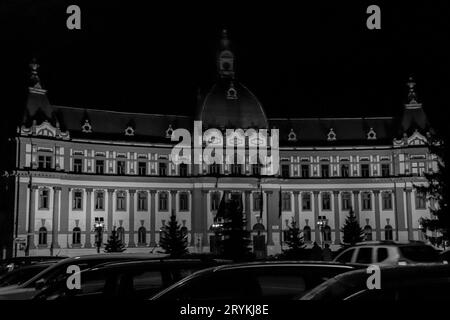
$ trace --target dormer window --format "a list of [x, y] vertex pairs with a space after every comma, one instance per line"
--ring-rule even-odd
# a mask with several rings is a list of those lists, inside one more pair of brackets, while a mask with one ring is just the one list
[[171, 125], [169, 123], [168, 129], [166, 131], [166, 138], [171, 138], [172, 134], [174, 130], [173, 130]]
[[227, 99], [233, 100], [237, 99], [237, 92], [235, 88], [234, 87], [233, 81], [232, 83], [231, 81], [230, 87], [227, 92]]
[[125, 135], [128, 136], [134, 136], [135, 132], [134, 128], [130, 126], [128, 126], [125, 130]]
[[372, 129], [374, 128], [370, 128], [369, 132], [367, 134], [367, 139], [369, 140], [373, 140], [377, 139], [376, 134], [376, 132]]
[[288, 141], [297, 141], [297, 137], [296, 134], [292, 128], [291, 127], [290, 133], [288, 135]]
[[91, 133], [92, 131], [92, 127], [88, 119], [86, 119], [84, 124], [82, 126], [82, 132], [85, 133]]
[[331, 128], [327, 136], [327, 140], [330, 141], [335, 141], [336, 139], [336, 134], [333, 129], [334, 128]]

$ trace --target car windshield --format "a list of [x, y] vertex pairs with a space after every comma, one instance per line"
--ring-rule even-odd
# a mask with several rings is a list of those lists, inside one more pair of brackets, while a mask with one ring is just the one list
[[416, 245], [412, 246], [400, 246], [399, 249], [402, 254], [406, 259], [411, 260], [417, 262], [435, 262], [439, 261], [439, 255], [437, 251], [433, 248], [429, 246], [423, 245]]

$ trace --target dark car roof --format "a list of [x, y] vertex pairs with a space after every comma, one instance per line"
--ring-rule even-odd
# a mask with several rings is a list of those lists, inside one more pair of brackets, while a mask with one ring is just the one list
[[407, 241], [392, 241], [386, 240], [388, 241], [381, 240], [383, 241], [370, 241], [360, 242], [356, 243], [353, 247], [368, 246], [375, 246], [379, 245], [388, 246], [415, 246], [413, 245], [422, 246], [427, 246], [431, 247], [431, 246], [421, 241], [415, 241], [411, 240]]
[[[380, 273], [381, 288], [388, 288], [393, 286], [399, 281], [418, 280], [419, 279], [425, 281], [431, 278], [435, 278], [450, 277], [450, 266], [445, 264], [435, 263], [432, 264], [428, 263], [427, 264], [401, 265], [380, 266]], [[328, 292], [338, 292], [338, 287], [343, 292], [350, 290], [364, 289], [367, 288], [366, 282], [370, 274], [368, 274], [366, 270], [355, 270], [337, 275], [321, 284], [310, 292], [313, 296], [317, 294], [321, 296]], [[310, 294], [308, 294], [303, 297], [306, 297]]]
[[215, 267], [214, 271], [233, 269], [245, 268], [258, 267], [266, 267], [285, 266], [320, 267], [346, 268], [350, 269], [367, 267], [365, 265], [357, 264], [344, 264], [336, 262], [329, 261], [325, 262], [321, 261], [265, 261], [263, 262], [258, 262], [236, 263], [227, 265], [223, 265]]
[[141, 260], [137, 261], [115, 262], [107, 262], [103, 264], [97, 265], [89, 270], [96, 270], [117, 269], [139, 267], [146, 267], [159, 264], [168, 266], [193, 265], [205, 265], [205, 267], [211, 266], [220, 263], [213, 260], [189, 259], [160, 259], [156, 260]]
[[154, 255], [146, 254], [122, 253], [106, 253], [104, 254], [99, 254], [85, 255], [73, 257], [68, 258], [58, 262], [49, 268], [43, 271], [27, 281], [22, 285], [25, 287], [32, 283], [43, 275], [44, 272], [50, 272], [60, 267], [61, 266], [86, 262], [93, 261], [100, 261], [102, 260], [106, 262], [113, 260], [138, 260], [155, 259], [159, 260], [163, 257], [155, 257]]

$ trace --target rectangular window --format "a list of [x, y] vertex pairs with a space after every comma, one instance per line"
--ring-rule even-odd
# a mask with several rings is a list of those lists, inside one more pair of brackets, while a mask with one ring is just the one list
[[390, 164], [381, 164], [381, 173], [382, 177], [389, 177], [390, 175]]
[[117, 174], [120, 175], [124, 175], [126, 171], [125, 166], [125, 161], [117, 161]]
[[310, 174], [310, 166], [308, 165], [301, 165], [301, 173], [303, 178], [309, 178]]
[[183, 177], [186, 177], [188, 174], [188, 169], [187, 164], [183, 163], [181, 165], [180, 163], [179, 170], [179, 175]]
[[141, 162], [143, 161], [139, 162], [138, 163], [138, 175], [141, 176], [145, 176], [147, 173], [147, 162]]
[[39, 155], [38, 160], [38, 165], [39, 169], [51, 169], [52, 165], [52, 156], [49, 156]]
[[162, 176], [167, 176], [167, 164], [163, 162], [160, 162], [159, 165], [159, 175]]
[[309, 193], [302, 193], [302, 210], [306, 211], [310, 211], [311, 209], [311, 194]]
[[40, 189], [39, 192], [39, 209], [49, 209], [49, 189]]
[[330, 171], [329, 173], [330, 166], [327, 164], [322, 164], [321, 167], [321, 176], [324, 178], [328, 178], [330, 175]]
[[322, 193], [322, 210], [331, 210], [331, 194], [328, 192], [324, 192], [326, 193]]
[[83, 166], [82, 165], [82, 159], [80, 158], [74, 158], [73, 163], [73, 171], [76, 173], [81, 173], [82, 171]]
[[352, 208], [351, 197], [351, 193], [349, 192], [343, 192], [342, 195], [342, 210], [350, 210], [351, 206]]
[[119, 211], [125, 211], [126, 209], [126, 196], [125, 192], [121, 191], [118, 191], [116, 195], [116, 210]]
[[261, 165], [259, 164], [253, 164], [252, 167], [252, 174], [255, 175], [260, 175], [261, 171]]
[[82, 191], [77, 190], [73, 192], [73, 204], [72, 208], [75, 210], [82, 210], [82, 205], [83, 197], [82, 199], [83, 194]]
[[282, 211], [291, 211], [291, 194], [288, 192], [282, 192]]
[[137, 210], [140, 211], [147, 211], [148, 206], [147, 205], [148, 201], [147, 200], [147, 193], [145, 192], [138, 192], [137, 195]]
[[361, 176], [364, 177], [369, 177], [370, 175], [370, 171], [369, 164], [361, 164]]
[[104, 210], [104, 192], [102, 191], [98, 191], [96, 192], [95, 193], [95, 209], [98, 210]]
[[104, 160], [96, 160], [95, 163], [96, 169], [96, 173], [99, 174], [103, 174], [104, 172]]
[[382, 209], [385, 210], [391, 210], [392, 208], [392, 196], [391, 192], [383, 192], [382, 195]]
[[349, 168], [349, 164], [342, 164], [341, 167], [341, 176], [344, 177], [349, 177], [350, 173], [349, 175], [350, 170]]
[[253, 210], [256, 211], [261, 211], [262, 199], [262, 194], [258, 192], [257, 193], [253, 193]]
[[209, 174], [214, 175], [218, 175], [220, 172], [220, 165], [214, 163], [209, 166]]
[[220, 202], [220, 193], [218, 192], [215, 192], [211, 193], [211, 211], [213, 211], [218, 210]]
[[241, 165], [239, 164], [231, 164], [231, 174], [235, 176], [240, 175], [241, 173]]
[[179, 210], [182, 211], [188, 211], [189, 209], [189, 197], [188, 193], [184, 192], [183, 192], [179, 194]]
[[371, 193], [365, 192], [363, 193], [362, 194], [362, 209], [365, 210], [371, 210]]
[[290, 174], [290, 166], [287, 164], [283, 164], [281, 167], [281, 172], [282, 178], [289, 178]]
[[159, 211], [168, 211], [168, 193], [166, 192], [161, 192], [158, 194], [159, 202]]
[[426, 209], [426, 196], [422, 193], [417, 192], [416, 195], [415, 201], [416, 203], [416, 209]]

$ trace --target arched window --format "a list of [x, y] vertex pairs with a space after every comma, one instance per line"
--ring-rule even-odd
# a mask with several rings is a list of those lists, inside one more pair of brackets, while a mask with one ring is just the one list
[[393, 229], [391, 225], [386, 225], [385, 228], [385, 240], [393, 240]]
[[47, 229], [45, 227], [41, 227], [39, 230], [39, 237], [38, 244], [41, 245], [47, 245]]
[[331, 230], [330, 226], [326, 225], [323, 230], [324, 243], [325, 242], [331, 242]]
[[366, 225], [364, 228], [365, 237], [365, 241], [372, 241], [372, 229], [370, 225]]
[[142, 226], [138, 229], [138, 244], [141, 245], [145, 245], [146, 243], [146, 228]]
[[72, 233], [73, 239], [72, 244], [77, 245], [81, 244], [81, 229], [79, 227], [75, 227], [74, 229], [73, 227], [73, 235]]
[[118, 229], [117, 227], [117, 235], [118, 239], [124, 243], [125, 239], [125, 231], [123, 227], [119, 227]]
[[309, 226], [305, 226], [303, 229], [303, 238], [305, 242], [307, 242], [311, 241], [311, 228]]

